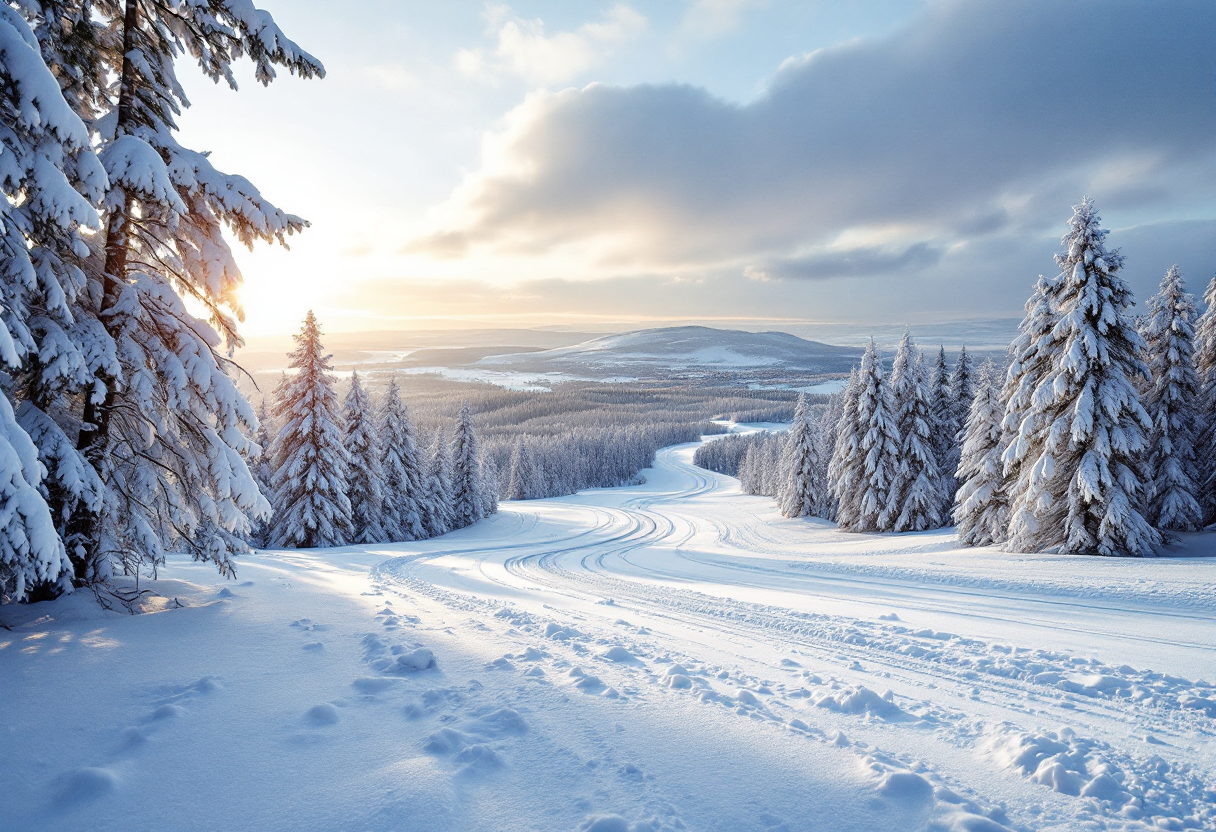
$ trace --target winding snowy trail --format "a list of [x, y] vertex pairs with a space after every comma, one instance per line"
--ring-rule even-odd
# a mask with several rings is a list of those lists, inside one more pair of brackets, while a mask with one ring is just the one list
[[[0, 641], [0, 670], [16, 681], [0, 699], [7, 713], [34, 714], [3, 738], [18, 750], [39, 731], [38, 688], [75, 672], [77, 684], [96, 686], [102, 669], [37, 646], [96, 638], [147, 651], [153, 619], [176, 620], [156, 673], [116, 692], [174, 719], [149, 716], [122, 731], [122, 717], [107, 715], [117, 746], [95, 741], [91, 759], [64, 744], [46, 751], [45, 772], [0, 777], [0, 807], [25, 828], [146, 828], [111, 809], [139, 782], [170, 795], [160, 828], [539, 830], [935, 830], [1216, 829], [1216, 535], [1192, 535], [1173, 559], [1132, 560], [1016, 555], [955, 548], [952, 534], [846, 535], [819, 521], [780, 519], [771, 500], [740, 495], [736, 481], [692, 466], [692, 444], [662, 450], [644, 485], [503, 506], [499, 516], [426, 544], [266, 553], [247, 560], [236, 588], [204, 587], [197, 567], [174, 565], [206, 603], [161, 615], [72, 624], [70, 614], [18, 626], [11, 642]], [[190, 794], [167, 751], [169, 730], [197, 750], [224, 799], [192, 814]], [[116, 742], [133, 730], [140, 750]]]

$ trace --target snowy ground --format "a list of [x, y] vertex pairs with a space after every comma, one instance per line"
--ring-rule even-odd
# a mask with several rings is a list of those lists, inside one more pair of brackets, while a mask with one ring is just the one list
[[1173, 559], [1107, 560], [957, 550], [946, 532], [898, 536], [841, 535], [822, 522], [782, 520], [768, 500], [740, 495], [736, 481], [694, 468], [690, 444], [663, 451], [644, 486], [504, 506], [498, 517], [422, 545], [270, 553], [245, 559], [236, 583], [221, 583], [208, 568], [175, 561], [156, 585], [165, 612], [137, 616], [103, 613], [85, 596], [0, 612], [13, 630], [0, 630], [0, 828], [7, 829], [174, 830], [785, 830], [1216, 829], [1216, 535], [1192, 536]]

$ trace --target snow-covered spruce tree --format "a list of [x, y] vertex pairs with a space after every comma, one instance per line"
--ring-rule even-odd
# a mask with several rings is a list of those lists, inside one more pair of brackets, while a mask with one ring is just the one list
[[1209, 525], [1216, 521], [1216, 276], [1212, 277], [1206, 289], [1203, 298], [1206, 307], [1196, 323], [1194, 361], [1200, 385], [1200, 394], [1195, 446], [1198, 463], [1199, 490], [1198, 497], [1203, 515], [1203, 525]]
[[1193, 361], [1195, 309], [1193, 297], [1185, 291], [1185, 284], [1177, 266], [1172, 266], [1161, 282], [1159, 292], [1150, 299], [1143, 333], [1151, 377], [1144, 403], [1152, 422], [1146, 465], [1149, 479], [1148, 521], [1161, 531], [1194, 531], [1201, 527], [1203, 518], [1196, 496], [1199, 491], [1199, 474], [1194, 445], [1198, 421], [1199, 383]]
[[434, 437], [429, 454], [424, 485], [424, 499], [422, 505], [422, 518], [426, 537], [434, 537], [444, 534], [453, 529], [452, 490], [452, 473], [453, 465], [450, 445], [443, 430], [439, 428]]
[[821, 450], [811, 418], [809, 405], [805, 394], [799, 394], [792, 425], [787, 435], [781, 467], [784, 478], [782, 490], [779, 496], [780, 508], [783, 516], [793, 518], [813, 515], [821, 508], [826, 484], [823, 480], [819, 456]]
[[[232, 556], [246, 550], [251, 520], [269, 509], [245, 463], [256, 417], [232, 380], [233, 367], [225, 352], [241, 343], [237, 330], [241, 276], [222, 232], [225, 228], [242, 244], [281, 242], [306, 223], [270, 205], [246, 179], [216, 171], [207, 155], [178, 144], [175, 119], [187, 103], [174, 64], [183, 55], [193, 59], [209, 79], [236, 87], [231, 65], [242, 56], [252, 60], [257, 81], [268, 85], [279, 66], [305, 78], [323, 75], [322, 66], [285, 36], [270, 16], [247, 0], [159, 3], [148, 0], [95, 0], [86, 18], [99, 51], [96, 85], [107, 90], [102, 112], [92, 123], [110, 184], [104, 202], [105, 245], [77, 313], [91, 319], [104, 337], [92, 349], [113, 359], [93, 365], [92, 394], [84, 402], [78, 446], [101, 477], [105, 488], [99, 512], [78, 505], [68, 529], [83, 553], [74, 557], [78, 580], [103, 580], [115, 561], [129, 572], [160, 562], [168, 545], [184, 550], [232, 574]], [[201, 320], [186, 307], [186, 299], [204, 315]]]
[[307, 548], [343, 545], [351, 540], [351, 504], [347, 494], [349, 459], [346, 449], [332, 370], [320, 340], [321, 333], [314, 314], [309, 311], [300, 335], [294, 336], [298, 347], [290, 354], [290, 367], [295, 370], [275, 403], [275, 416], [280, 428], [272, 446], [274, 466], [274, 508], [272, 536], [276, 545], [294, 548]]
[[351, 528], [349, 542], [360, 544], [384, 543], [387, 539], [381, 522], [384, 513], [386, 496], [391, 500], [396, 496], [383, 490], [386, 483], [381, 461], [387, 455], [381, 445], [381, 437], [370, 395], [361, 383], [357, 371], [352, 371], [350, 387], [343, 403], [344, 446], [349, 458], [346, 493], [351, 507], [350, 522]]
[[482, 502], [480, 511], [483, 518], [491, 515], [497, 512], [499, 507], [500, 473], [493, 456], [483, 452], [480, 456], [480, 474], [483, 486], [482, 491]]
[[960, 543], [969, 546], [989, 545], [1003, 540], [1008, 526], [1008, 499], [1004, 489], [1005, 483], [1002, 460], [1004, 435], [1001, 425], [1004, 416], [998, 367], [988, 358], [981, 365], [976, 381], [974, 397], [964, 430], [964, 441], [956, 477], [959, 483], [954, 509], [954, 521]]
[[[274, 468], [272, 462], [272, 442], [276, 433], [271, 415], [265, 397], [259, 404], [257, 414], [258, 424], [255, 436], [257, 447], [257, 453], [249, 466], [260, 491], [268, 500], [272, 500], [274, 476]], [[267, 515], [255, 521], [250, 536], [250, 541], [253, 546], [264, 549], [271, 545], [271, 517]], [[286, 387], [285, 376], [276, 390], [282, 390]]]
[[526, 435], [517, 438], [511, 456], [508, 482], [506, 490], [506, 499], [513, 500], [525, 500], [534, 498], [538, 492], [537, 471], [534, 458]]
[[381, 402], [380, 423], [380, 442], [383, 452], [384, 497], [383, 528], [388, 540], [396, 542], [425, 539], [428, 535], [423, 521], [424, 473], [413, 425], [408, 412], [400, 397], [400, 391], [395, 378], [391, 378]]
[[947, 451], [946, 458], [940, 462], [939, 467], [942, 473], [944, 485], [943, 517], [948, 518], [951, 513], [955, 494], [958, 484], [954, 474], [959, 464], [965, 426], [974, 397], [974, 375], [972, 361], [966, 350], [966, 345], [961, 345], [950, 379], [949, 400], [951, 411], [947, 434], [943, 439], [943, 444]]
[[1058, 318], [1054, 304], [1058, 281], [1040, 275], [1025, 306], [1025, 315], [1019, 326], [1019, 334], [1009, 347], [1009, 360], [1001, 395], [1003, 404], [1002, 434], [1004, 489], [1009, 507], [1009, 525], [1002, 539], [1012, 551], [1039, 551], [1040, 518], [1054, 512], [1046, 526], [1055, 528], [1062, 524], [1062, 503], [1031, 505], [1024, 498], [1032, 482], [1047, 475], [1044, 470], [1032, 471], [1031, 464], [1035, 440], [1044, 426], [1044, 413], [1033, 406], [1035, 392], [1052, 367], [1051, 335]]
[[85, 332], [78, 326], [71, 309], [86, 280], [82, 265], [90, 253], [80, 230], [101, 227], [96, 208], [105, 192], [106, 176], [91, 147], [89, 132], [68, 101], [27, 21], [7, 3], [0, 8], [0, 361], [7, 372], [0, 394], [18, 402], [16, 415], [8, 398], [0, 405], [0, 592], [20, 601], [31, 592], [46, 598], [70, 587], [70, 564], [62, 542], [66, 517], [80, 503], [95, 508], [100, 497], [99, 481], [55, 418], [90, 382], [83, 344]]
[[892, 531], [901, 512], [892, 492], [892, 484], [899, 466], [900, 438], [890, 395], [889, 384], [872, 338], [863, 356], [859, 372], [857, 419], [860, 432], [858, 447], [859, 474], [857, 484], [860, 494], [857, 519], [847, 530], [856, 531]]
[[835, 442], [828, 470], [828, 486], [836, 502], [836, 519], [840, 528], [851, 528], [857, 524], [860, 513], [860, 488], [861, 464], [860, 451], [861, 427], [858, 421], [857, 409], [860, 387], [860, 377], [857, 367], [853, 367], [841, 397], [841, 411], [839, 419], [834, 426]]
[[844, 412], [844, 390], [831, 395], [817, 423], [813, 427], [820, 451], [817, 456], [819, 469], [818, 476], [822, 485], [820, 501], [813, 514], [834, 522], [837, 518], [837, 500], [831, 484], [831, 462], [835, 455], [836, 441], [836, 428]]
[[[953, 479], [952, 472], [958, 461], [952, 457], [954, 449], [953, 435], [955, 414], [950, 371], [944, 347], [939, 345], [939, 350], [929, 374], [928, 384], [931, 442], [942, 480], [943, 494], [953, 495]], [[951, 496], [944, 500], [945, 511], [942, 516], [947, 517]]]
[[891, 479], [889, 500], [897, 513], [893, 527], [895, 532], [922, 531], [943, 525], [941, 510], [943, 502], [941, 477], [933, 444], [932, 421], [923, 357], [906, 329], [897, 351], [891, 375], [891, 400], [899, 446], [896, 468]]
[[452, 456], [451, 503], [454, 528], [461, 528], [471, 525], [484, 517], [486, 508], [485, 492], [486, 484], [482, 476], [482, 467], [475, 428], [469, 406], [465, 403], [460, 410], [452, 442]]
[[[1134, 380], [1149, 375], [1142, 357], [1144, 345], [1127, 312], [1135, 302], [1129, 288], [1119, 274], [1123, 256], [1105, 247], [1106, 234], [1091, 200], [1076, 205], [1058, 262], [1061, 272], [1056, 299], [1058, 318], [1046, 349], [1054, 356], [1052, 368], [1032, 395], [1032, 414], [1043, 414], [1042, 427], [1031, 435], [1029, 465], [1021, 473], [1030, 479], [1014, 512], [1032, 517], [1034, 551], [1057, 548], [1064, 553], [1137, 556], [1151, 553], [1162, 539], [1145, 518], [1146, 489], [1139, 459], [1146, 449], [1151, 422], [1140, 402]], [[1063, 524], [1057, 524], [1058, 505], [1064, 509]], [[1012, 534], [1011, 541], [1025, 540], [1025, 534]]]

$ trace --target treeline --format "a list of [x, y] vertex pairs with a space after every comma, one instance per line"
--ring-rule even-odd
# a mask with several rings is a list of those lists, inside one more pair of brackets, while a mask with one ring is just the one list
[[543, 436], [519, 435], [514, 438], [499, 436], [486, 443], [499, 471], [507, 472], [501, 483], [500, 496], [511, 500], [534, 499], [569, 494], [585, 488], [622, 486], [637, 483], [639, 472], [653, 464], [657, 450], [665, 446], [695, 441], [703, 435], [725, 432], [725, 426], [712, 422], [696, 424], [659, 422], [623, 428], [569, 430], [562, 434]]
[[906, 333], [888, 375], [872, 342], [845, 387], [816, 418], [808, 402], [800, 402], [788, 435], [743, 437], [702, 456], [706, 466], [724, 470], [733, 464], [746, 489], [777, 496], [786, 517], [814, 515], [836, 520], [844, 531], [910, 532], [954, 523], [965, 545], [999, 544], [1011, 551], [1141, 556], [1152, 553], [1171, 531], [1195, 531], [1216, 520], [1216, 312], [1216, 277], [1206, 292], [1207, 310], [1200, 317], [1176, 267], [1169, 269], [1139, 326], [1131, 313], [1135, 298], [1119, 274], [1124, 258], [1109, 247], [1092, 201], [1076, 206], [1057, 261], [1061, 273], [1037, 281], [1004, 370], [987, 360], [973, 379], [964, 351], [949, 375], [941, 352], [931, 371]]
[[492, 460], [481, 451], [469, 406], [462, 406], [449, 442], [442, 428], [436, 430], [425, 451], [419, 446], [413, 425], [394, 379], [375, 403], [355, 371], [340, 409], [335, 378], [320, 339], [320, 328], [310, 311], [289, 362], [294, 374], [284, 374], [273, 396], [273, 413], [260, 413], [259, 440], [263, 451], [253, 470], [270, 503], [252, 537], [258, 546], [312, 547], [422, 540], [467, 526], [497, 511], [497, 474]]
[[530, 499], [568, 494], [585, 488], [610, 487], [637, 483], [640, 470], [652, 466], [657, 449], [725, 431], [720, 421], [788, 421], [792, 416], [797, 394], [787, 390], [752, 390], [729, 386], [707, 386], [671, 381], [614, 383], [567, 381], [554, 384], [551, 391], [518, 391], [481, 383], [456, 382], [433, 376], [398, 374], [392, 376], [410, 398], [414, 418], [420, 433], [433, 433], [455, 418], [463, 403], [476, 415], [483, 451], [498, 473], [499, 495], [502, 499]]

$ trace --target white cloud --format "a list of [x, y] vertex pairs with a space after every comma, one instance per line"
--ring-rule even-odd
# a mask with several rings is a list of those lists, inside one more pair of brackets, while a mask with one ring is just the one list
[[[530, 95], [486, 144], [482, 167], [451, 197], [438, 236], [418, 241], [413, 250], [423, 254], [433, 245], [454, 259], [482, 249], [539, 259], [559, 251], [584, 257], [568, 271], [666, 274], [725, 269], [775, 281], [892, 279], [927, 280], [953, 271], [965, 259], [975, 281], [1006, 282], [1052, 268], [1049, 255], [1036, 265], [1027, 252], [1057, 234], [1074, 202], [1088, 192], [1115, 222], [1143, 222], [1147, 217], [1206, 218], [1216, 212], [1215, 98], [1216, 56], [1204, 38], [1216, 23], [1216, 5], [1185, 1], [1165, 7], [1106, 0], [1068, 3], [1040, 0], [999, 5], [959, 2], [932, 4], [920, 18], [889, 36], [840, 44], [785, 64], [764, 96], [740, 106], [688, 85], [589, 86]], [[1077, 31], [1102, 48], [1074, 48]]]
[[764, 4], [764, 0], [693, 0], [686, 11], [680, 25], [681, 32], [700, 39], [712, 39], [723, 35], [737, 28], [745, 11], [750, 7], [756, 7]]
[[578, 78], [603, 63], [616, 49], [641, 35], [647, 29], [647, 19], [628, 5], [616, 4], [601, 19], [587, 23], [574, 30], [546, 34], [544, 20], [519, 18], [507, 6], [493, 5], [487, 7], [486, 19], [497, 44], [492, 48], [461, 49], [454, 55], [457, 69], [468, 76], [492, 79], [502, 73], [510, 73], [536, 85], [562, 84]]

